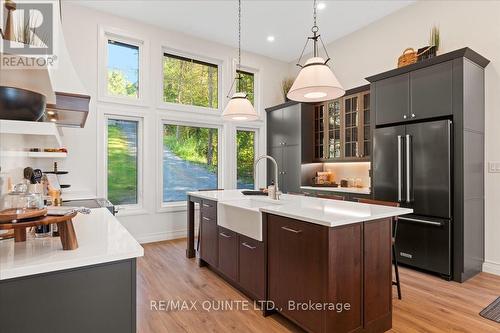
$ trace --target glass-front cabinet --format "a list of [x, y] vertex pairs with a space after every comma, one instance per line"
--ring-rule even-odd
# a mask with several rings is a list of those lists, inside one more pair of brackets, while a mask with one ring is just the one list
[[325, 143], [324, 145], [325, 137], [325, 104], [321, 103], [323, 104], [318, 104], [314, 106], [314, 132], [313, 130], [314, 136], [314, 159], [325, 159]]
[[344, 96], [338, 99], [325, 102], [319, 103], [314, 106], [315, 113], [314, 124], [314, 156], [316, 160], [355, 160], [360, 159], [365, 160], [369, 158], [371, 153], [370, 101], [370, 94], [368, 86], [364, 86], [363, 89], [358, 88], [352, 89]]
[[340, 158], [342, 149], [341, 138], [341, 102], [338, 98], [337, 100], [327, 102], [328, 108], [328, 154], [327, 158], [331, 159], [334, 158]]

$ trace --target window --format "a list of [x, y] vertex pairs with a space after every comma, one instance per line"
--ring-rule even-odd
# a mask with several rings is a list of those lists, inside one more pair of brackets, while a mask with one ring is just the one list
[[255, 150], [255, 136], [256, 132], [252, 130], [237, 130], [236, 138], [237, 150], [237, 189], [254, 189], [254, 179], [253, 174], [254, 170]]
[[107, 118], [107, 197], [114, 205], [131, 205], [139, 203], [138, 187], [139, 161], [138, 153], [139, 141], [138, 137], [139, 133], [139, 121]]
[[139, 97], [139, 47], [110, 39], [108, 39], [107, 46], [107, 57], [108, 61], [107, 68], [107, 93], [113, 96], [137, 98]]
[[165, 124], [163, 128], [163, 202], [173, 202], [186, 200], [186, 192], [202, 189], [218, 189], [218, 128], [211, 128]]
[[238, 70], [237, 73], [240, 75], [241, 79], [239, 83], [236, 88], [237, 93], [238, 92], [246, 92], [248, 96], [248, 100], [254, 105], [254, 74], [252, 73], [247, 72]]
[[218, 109], [219, 70], [217, 65], [175, 55], [165, 53], [163, 63], [163, 101], [165, 102], [204, 107]]

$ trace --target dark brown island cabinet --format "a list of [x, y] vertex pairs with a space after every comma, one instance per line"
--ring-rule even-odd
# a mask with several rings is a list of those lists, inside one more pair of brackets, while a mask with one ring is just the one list
[[[208, 267], [260, 306], [265, 316], [278, 312], [308, 332], [385, 332], [392, 327], [391, 218], [362, 222], [336, 227], [330, 227], [271, 214], [263, 213], [263, 241], [258, 241], [217, 225], [217, 202], [190, 195], [188, 199], [192, 218], [187, 219], [189, 224], [194, 222], [194, 203], [200, 204], [201, 241], [199, 255], [199, 265]], [[187, 257], [191, 254], [192, 245], [188, 245]]]
[[217, 225], [217, 202], [215, 201], [190, 197], [200, 204], [200, 213], [201, 235], [199, 261], [199, 266], [208, 266], [218, 273], [234, 286], [243, 292], [253, 300], [257, 301], [261, 301], [265, 300], [265, 267], [264, 242], [253, 239], [237, 233]]

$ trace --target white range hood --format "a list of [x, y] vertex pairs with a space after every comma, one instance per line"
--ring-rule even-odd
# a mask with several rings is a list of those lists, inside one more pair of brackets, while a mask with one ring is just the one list
[[[54, 34], [54, 47], [53, 56], [55, 56], [54, 65], [34, 68], [0, 68], [0, 85], [25, 89], [37, 92], [46, 96], [47, 105], [46, 114], [46, 119], [54, 122], [62, 126], [83, 127], [85, 123], [89, 109], [90, 97], [87, 92], [75, 70], [67, 49], [61, 19], [59, 1], [55, 0], [42, 1], [53, 4]], [[35, 56], [14, 56], [22, 60]], [[13, 45], [20, 43], [10, 42]]]

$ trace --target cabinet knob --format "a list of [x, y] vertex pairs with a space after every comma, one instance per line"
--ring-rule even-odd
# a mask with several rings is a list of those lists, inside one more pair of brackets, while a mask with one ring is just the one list
[[404, 115], [403, 118], [406, 119], [407, 119], [407, 115]]
[[411, 118], [415, 118], [416, 116], [416, 115], [412, 113], [411, 116]]

